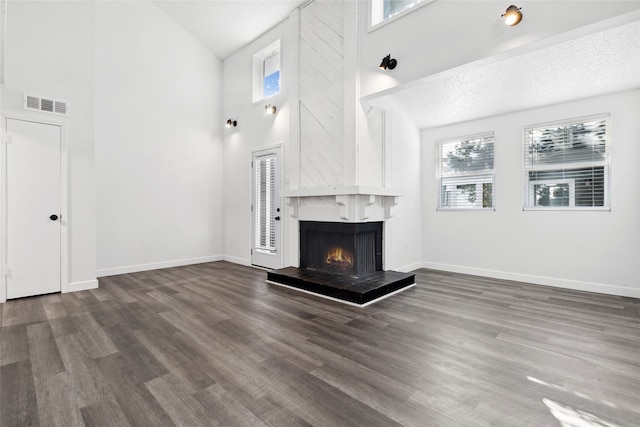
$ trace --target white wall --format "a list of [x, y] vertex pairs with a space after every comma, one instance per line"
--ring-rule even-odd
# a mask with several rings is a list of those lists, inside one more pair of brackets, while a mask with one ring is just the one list
[[[65, 133], [63, 144], [67, 146], [68, 216], [62, 230], [68, 237], [68, 265], [63, 265], [62, 269], [68, 269], [68, 283], [62, 283], [62, 290], [78, 290], [97, 286], [96, 275], [96, 250], [94, 138], [94, 2], [37, 1], [12, 2], [8, 3], [6, 52], [6, 79], [2, 94], [2, 116], [27, 118], [37, 121], [54, 122], [63, 125]], [[66, 117], [34, 112], [28, 112], [23, 109], [23, 92], [67, 100], [70, 107], [70, 115]]]
[[[284, 162], [284, 187], [288, 185], [291, 174], [287, 168], [296, 167], [288, 160], [291, 155], [291, 148], [289, 144], [289, 130], [290, 106], [289, 95], [296, 80], [292, 71], [291, 27], [287, 19], [224, 61], [224, 121], [230, 117], [238, 122], [237, 128], [224, 128], [224, 249], [225, 259], [233, 262], [249, 265], [251, 260], [251, 229], [252, 174], [251, 167], [252, 151], [282, 143]], [[253, 55], [280, 38], [281, 40], [281, 92], [262, 102], [252, 103], [252, 85]], [[288, 241], [291, 232], [297, 232], [295, 228], [296, 224], [286, 213], [287, 207], [283, 205], [282, 225], [284, 229], [284, 242]], [[264, 106], [268, 103], [278, 106], [276, 116], [265, 114]], [[285, 244], [284, 250], [289, 252], [290, 248]]]
[[223, 259], [222, 169], [222, 62], [150, 1], [131, 2], [96, 2], [95, 42], [96, 79], [95, 86], [96, 120], [95, 124], [98, 250], [98, 276]]
[[[423, 257], [425, 267], [612, 294], [640, 297], [639, 267], [640, 251], [640, 227], [637, 220], [640, 209], [640, 174], [637, 164], [640, 154], [638, 136], [640, 132], [640, 90], [629, 91], [436, 128], [422, 130], [423, 242]], [[583, 116], [601, 113], [611, 113], [611, 211], [522, 211], [522, 127], [527, 125]], [[494, 195], [495, 211], [436, 212], [437, 187], [435, 176], [435, 142], [441, 139], [472, 134], [495, 130], [495, 180]]]
[[[501, 17], [510, 3], [501, 1], [482, 1], [438, 0], [422, 7], [396, 20], [369, 32], [369, 15], [366, 1], [359, 1], [359, 65], [361, 96], [367, 95], [486, 57], [494, 55], [608, 18], [639, 9], [640, 1], [556, 1], [522, 0], [517, 3], [517, 7], [522, 7], [523, 19], [516, 27], [505, 26]], [[398, 60], [397, 68], [383, 73], [377, 68], [383, 57], [389, 54]]]
[[[579, 6], [573, 1], [557, 2], [525, 1], [518, 3], [524, 15], [523, 21], [516, 27], [508, 27], [502, 23], [500, 16], [509, 5], [498, 1], [454, 1], [440, 0], [419, 8], [392, 22], [370, 31], [368, 1], [358, 1], [358, 63], [357, 72], [360, 96], [365, 96], [445, 70], [556, 35], [587, 24], [638, 9], [640, 2], [614, 2], [608, 1], [580, 2]], [[441, 223], [420, 220], [422, 198], [429, 194], [431, 183], [420, 192], [415, 164], [422, 150], [415, 142], [418, 131], [395, 105], [386, 105], [387, 122], [393, 124], [385, 142], [393, 148], [387, 154], [384, 179], [386, 185], [403, 191], [405, 195], [394, 209], [394, 217], [386, 223], [385, 244], [386, 258], [385, 267], [405, 270], [420, 264], [420, 258], [431, 266], [445, 268], [450, 264], [468, 267], [486, 265], [476, 260], [470, 264], [474, 252], [469, 248], [469, 260], [459, 261], [453, 255], [446, 257], [440, 252], [434, 253], [434, 242], [439, 242], [443, 228]], [[358, 112], [359, 151], [365, 150], [372, 145], [364, 112]], [[377, 69], [380, 62], [387, 53], [398, 60], [397, 68], [385, 72]], [[367, 178], [367, 169], [361, 164], [361, 178]], [[428, 205], [424, 216], [430, 218], [434, 215]], [[423, 241], [415, 237], [424, 226]], [[368, 180], [375, 181], [375, 174]]]
[[403, 196], [399, 198], [399, 202], [392, 210], [392, 217], [385, 222], [385, 241], [384, 246], [385, 258], [384, 262], [385, 270], [396, 270], [407, 272], [421, 267], [422, 255], [422, 237], [421, 174], [421, 147], [420, 132], [401, 110], [392, 105], [386, 113], [386, 157], [385, 161], [389, 164], [387, 168], [387, 187], [402, 189]]

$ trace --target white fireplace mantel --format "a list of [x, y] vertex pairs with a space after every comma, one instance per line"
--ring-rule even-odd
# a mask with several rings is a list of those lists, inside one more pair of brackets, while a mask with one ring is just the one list
[[398, 203], [398, 197], [402, 196], [401, 191], [395, 189], [383, 187], [354, 186], [307, 188], [281, 191], [281, 196], [285, 198], [290, 208], [290, 215], [301, 220], [355, 222], [381, 221], [392, 217], [391, 208]]

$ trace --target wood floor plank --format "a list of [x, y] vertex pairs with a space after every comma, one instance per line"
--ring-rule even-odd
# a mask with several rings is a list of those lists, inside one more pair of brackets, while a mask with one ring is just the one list
[[204, 389], [216, 383], [208, 374], [205, 369], [192, 359], [193, 354], [185, 354], [173, 343], [171, 338], [166, 336], [149, 334], [145, 331], [135, 331], [134, 334], [139, 341], [154, 357], [168, 371], [188, 382], [196, 389]]
[[22, 325], [6, 326], [1, 329], [2, 333], [0, 335], [0, 366], [30, 359], [29, 344], [27, 334], [27, 326], [23, 324]]
[[231, 393], [227, 392], [223, 387], [218, 384], [214, 384], [199, 392], [195, 396], [198, 401], [212, 413], [217, 423], [222, 426], [233, 426], [262, 427], [267, 425], [255, 416], [256, 415], [240, 404]]
[[112, 354], [118, 351], [116, 347], [107, 335], [103, 329], [96, 321], [94, 317], [89, 313], [82, 313], [71, 317], [82, 335], [88, 353], [92, 358], [97, 358]]
[[41, 322], [27, 326], [27, 332], [30, 354], [30, 358], [34, 372], [34, 376], [41, 378], [46, 378], [65, 371], [64, 364], [61, 357], [51, 328], [48, 322]]
[[76, 405], [82, 408], [98, 402], [107, 396], [108, 392], [105, 380], [98, 371], [95, 361], [87, 354], [83, 345], [83, 340], [80, 334], [67, 335], [56, 338], [58, 346], [70, 384], [69, 394], [73, 395]]
[[96, 359], [96, 363], [100, 374], [107, 380], [109, 389], [113, 394], [119, 407], [130, 424], [134, 426], [143, 426], [147, 425], [160, 426], [170, 426], [174, 425], [170, 418], [145, 385], [134, 378], [134, 374], [138, 367], [128, 364], [120, 354], [116, 353]]
[[168, 374], [164, 376], [156, 378], [146, 383], [147, 387], [172, 420], [177, 427], [221, 426], [223, 425], [217, 422], [215, 414], [211, 408], [207, 408], [197, 399], [193, 395], [196, 391], [179, 377], [172, 374]]
[[416, 287], [364, 308], [353, 307], [267, 284], [265, 271], [223, 261], [100, 278], [100, 289], [13, 300], [0, 305], [0, 425], [130, 426], [398, 426], [560, 426], [562, 417], [572, 417], [574, 425], [637, 427], [640, 413], [640, 300], [424, 269], [416, 270]]
[[39, 426], [38, 408], [31, 364], [30, 360], [25, 360], [0, 366], [0, 424], [8, 426]]
[[81, 412], [84, 423], [86, 427], [112, 426], [117, 427], [127, 427], [131, 425], [121, 409], [120, 406], [114, 398], [110, 398], [108, 399], [102, 400], [81, 408]]
[[45, 382], [37, 389], [40, 393], [37, 394], [40, 413], [40, 425], [45, 426], [68, 427], [80, 427], [84, 426], [78, 402], [78, 396], [73, 387], [73, 383], [67, 372], [63, 372], [47, 378]]
[[314, 425], [367, 426], [402, 426], [396, 422], [375, 408], [369, 406], [316, 377], [301, 370], [281, 359], [271, 359], [262, 365], [270, 386], [285, 405], [293, 405], [306, 421]]

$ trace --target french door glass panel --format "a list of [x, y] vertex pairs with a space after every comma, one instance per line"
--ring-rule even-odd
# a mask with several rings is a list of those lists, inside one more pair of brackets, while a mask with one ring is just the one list
[[251, 264], [269, 268], [280, 268], [282, 263], [280, 245], [280, 221], [281, 217], [279, 192], [280, 184], [280, 147], [253, 153], [253, 212], [252, 255]]

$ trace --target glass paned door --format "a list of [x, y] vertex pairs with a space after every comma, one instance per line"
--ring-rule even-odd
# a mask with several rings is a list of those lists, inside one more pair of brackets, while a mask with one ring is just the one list
[[280, 181], [280, 148], [253, 152], [253, 198], [252, 209], [253, 231], [252, 264], [269, 268], [278, 268], [282, 266], [280, 251], [281, 215], [281, 204], [279, 195]]

